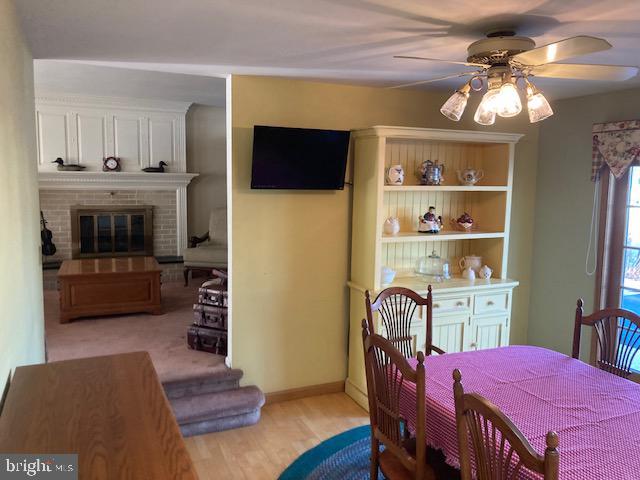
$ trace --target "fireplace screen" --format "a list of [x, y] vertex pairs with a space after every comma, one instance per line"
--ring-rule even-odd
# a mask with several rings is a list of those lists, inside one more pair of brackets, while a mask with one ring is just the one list
[[115, 206], [84, 206], [71, 208], [72, 241], [72, 258], [81, 258], [144, 255], [153, 255], [152, 228], [152, 206], [119, 207]]

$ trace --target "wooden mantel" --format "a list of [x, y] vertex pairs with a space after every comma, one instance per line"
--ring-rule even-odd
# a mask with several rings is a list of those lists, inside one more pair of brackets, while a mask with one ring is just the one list
[[185, 446], [179, 428], [147, 352], [135, 352], [123, 354], [55, 362], [48, 364], [20, 367], [16, 369], [0, 419], [0, 451], [7, 453], [73, 453], [78, 454], [79, 478], [124, 479], [196, 479], [197, 475]]

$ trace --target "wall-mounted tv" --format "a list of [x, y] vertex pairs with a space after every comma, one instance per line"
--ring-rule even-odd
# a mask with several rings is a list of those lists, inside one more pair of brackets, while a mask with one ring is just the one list
[[350, 131], [292, 128], [265, 126], [254, 126], [253, 155], [251, 189], [288, 189], [333, 190], [343, 189], [350, 137]]

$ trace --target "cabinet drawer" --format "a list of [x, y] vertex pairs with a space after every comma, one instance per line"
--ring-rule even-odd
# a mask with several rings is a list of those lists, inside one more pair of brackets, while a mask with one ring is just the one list
[[481, 314], [499, 312], [504, 312], [508, 311], [509, 303], [509, 296], [508, 292], [500, 292], [502, 293], [483, 294], [475, 296], [474, 309], [474, 314]]
[[461, 296], [459, 297], [452, 297], [440, 299], [441, 298], [434, 298], [433, 303], [433, 312], [435, 316], [440, 313], [457, 312], [462, 312], [470, 310], [471, 300], [470, 296]]

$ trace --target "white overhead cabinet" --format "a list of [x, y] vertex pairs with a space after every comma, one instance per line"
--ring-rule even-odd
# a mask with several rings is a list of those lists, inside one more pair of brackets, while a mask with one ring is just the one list
[[[381, 282], [381, 269], [387, 266], [398, 273], [391, 286], [406, 287], [426, 296], [429, 282], [433, 288], [433, 343], [447, 352], [457, 352], [508, 345], [511, 315], [512, 293], [518, 282], [507, 277], [509, 231], [515, 146], [521, 135], [497, 133], [394, 127], [373, 127], [353, 132], [354, 146], [353, 208], [350, 298], [349, 367], [346, 392], [367, 409], [361, 326], [362, 319], [366, 317], [364, 292], [369, 289], [373, 298], [385, 287]], [[433, 253], [450, 261], [452, 277], [439, 283], [414, 274], [415, 261]], [[480, 256], [493, 270], [492, 278], [471, 280], [462, 278], [459, 264], [460, 258], [471, 255]], [[444, 181], [439, 185], [421, 186], [415, 171], [427, 159], [444, 165]], [[433, 205], [437, 214], [442, 216], [444, 227], [438, 234], [418, 233], [418, 219]], [[411, 326], [415, 350], [424, 350], [426, 309], [418, 310]], [[405, 178], [403, 185], [385, 185], [385, 175], [390, 166], [399, 164], [403, 167]], [[483, 177], [474, 185], [460, 185], [457, 172], [469, 168], [483, 171]], [[474, 218], [474, 228], [469, 231], [460, 231], [451, 221], [466, 212]], [[401, 231], [394, 235], [384, 233], [384, 223], [389, 216], [398, 219]]]
[[185, 117], [189, 104], [180, 102], [148, 101], [95, 97], [37, 97], [36, 104], [38, 162], [40, 171], [56, 170], [56, 165], [51, 163], [59, 156], [66, 163], [79, 163], [87, 167], [87, 171], [101, 171], [104, 157], [114, 156], [120, 158], [122, 171], [134, 172], [150, 166], [157, 166], [161, 160], [166, 163], [170, 172], [186, 172], [185, 143]]

